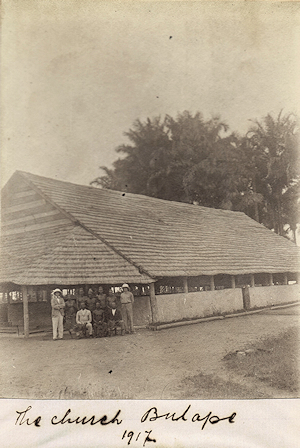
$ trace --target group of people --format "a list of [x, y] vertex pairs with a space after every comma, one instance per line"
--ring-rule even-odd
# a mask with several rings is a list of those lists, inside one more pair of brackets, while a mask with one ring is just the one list
[[101, 337], [112, 336], [119, 327], [122, 336], [126, 333], [134, 333], [133, 322], [133, 309], [134, 297], [130, 290], [129, 285], [125, 283], [122, 286], [122, 291], [120, 295], [120, 302], [121, 308], [117, 307], [117, 297], [110, 288], [108, 296], [104, 293], [102, 285], [98, 289], [98, 294], [95, 294], [92, 288], [89, 289], [86, 297], [83, 287], [79, 289], [79, 294], [76, 296], [68, 294], [64, 299], [61, 289], [54, 289], [51, 300], [52, 314], [53, 340], [63, 339], [64, 329], [68, 331], [73, 338], [74, 332], [78, 338], [87, 337]]

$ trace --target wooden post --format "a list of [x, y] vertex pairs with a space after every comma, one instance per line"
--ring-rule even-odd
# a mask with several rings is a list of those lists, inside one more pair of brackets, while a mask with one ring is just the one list
[[[3, 298], [3, 302], [6, 303], [7, 306], [5, 316], [3, 320], [6, 322], [9, 322], [10, 310], [10, 300], [9, 293], [7, 287], [4, 287], [2, 290]], [[5, 302], [5, 300], [7, 297], [7, 302]]]
[[187, 277], [183, 277], [183, 283], [184, 293], [188, 293], [188, 279]]
[[212, 276], [214, 275], [210, 276], [210, 289], [211, 291], [215, 289], [214, 276]]
[[28, 303], [27, 286], [23, 286], [22, 288], [23, 306], [24, 328], [24, 336], [25, 338], [29, 338], [29, 320]]
[[157, 304], [155, 293], [155, 290], [154, 283], [150, 283], [150, 303], [152, 315], [152, 323], [156, 323], [158, 321]]
[[296, 280], [297, 284], [300, 284], [300, 274], [298, 271], [296, 274]]
[[288, 285], [288, 278], [287, 273], [284, 273], [284, 278], [283, 283], [284, 285]]
[[235, 289], [236, 286], [235, 277], [234, 275], [231, 275], [231, 288]]
[[273, 275], [274, 274], [270, 273], [268, 275], [268, 285], [271, 286], [273, 285]]
[[250, 283], [251, 287], [255, 287], [255, 279], [254, 274], [250, 274]]

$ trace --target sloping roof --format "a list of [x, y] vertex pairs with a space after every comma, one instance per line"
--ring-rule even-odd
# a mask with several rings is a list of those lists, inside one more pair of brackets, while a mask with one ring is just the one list
[[44, 232], [30, 232], [15, 236], [3, 237], [2, 264], [2, 273], [0, 282], [11, 282], [22, 285], [27, 284], [33, 285], [48, 284], [63, 284], [68, 285], [102, 283], [107, 284], [116, 284], [121, 283], [125, 280], [131, 283], [147, 283], [152, 280], [129, 263], [92, 235], [79, 226], [71, 225], [61, 228], [48, 230]]
[[[159, 277], [165, 277], [228, 274], [292, 272], [299, 271], [299, 249], [290, 241], [273, 233], [241, 212], [219, 210], [132, 194], [72, 184], [22, 172], [16, 173], [44, 199], [56, 207], [70, 219], [70, 230], [56, 244], [52, 244], [50, 234], [48, 243], [52, 248], [50, 252], [46, 249], [41, 257], [36, 256], [36, 264], [31, 265], [23, 279], [35, 278], [35, 273], [39, 270], [38, 278], [44, 275], [49, 279], [69, 278], [75, 280], [82, 266], [74, 262], [81, 257], [84, 264], [85, 277], [92, 282], [99, 262], [93, 264], [89, 254], [100, 251], [99, 259], [107, 268], [107, 279], [120, 278], [120, 270], [124, 269], [123, 279], [129, 282], [145, 283]], [[55, 267], [55, 256], [58, 252], [65, 262]], [[76, 248], [72, 244], [74, 231], [81, 242]], [[27, 249], [24, 244], [22, 250], [25, 254]], [[73, 264], [66, 263], [73, 257]], [[137, 280], [128, 280], [135, 276]], [[13, 237], [8, 245], [11, 247]], [[61, 248], [66, 248], [64, 253]]]

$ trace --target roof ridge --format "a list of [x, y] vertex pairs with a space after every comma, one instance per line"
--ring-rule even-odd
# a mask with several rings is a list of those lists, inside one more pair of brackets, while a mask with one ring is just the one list
[[32, 176], [44, 179], [53, 181], [71, 185], [84, 187], [85, 188], [94, 189], [96, 188], [88, 185], [84, 185], [68, 181], [57, 179], [51, 177], [43, 176], [36, 174], [20, 170], [16, 170], [15, 173], [16, 173], [27, 176]]
[[100, 190], [107, 192], [110, 194], [122, 193], [130, 196], [143, 198], [147, 198], [148, 200], [161, 201], [165, 203], [171, 204], [175, 204], [184, 207], [188, 206], [191, 207], [197, 207], [201, 209], [209, 210], [210, 212], [223, 213], [234, 213], [238, 215], [245, 215], [245, 213], [240, 211], [234, 210], [229, 210], [199, 205], [178, 201], [159, 198], [148, 196], [143, 194], [127, 192], [126, 191], [101, 188], [102, 189], [89, 185], [85, 185], [53, 178], [39, 175], [27, 172], [20, 170], [16, 170], [16, 173], [27, 176], [32, 176], [52, 181], [70, 185], [87, 189], [95, 191]]
[[27, 178], [26, 173], [18, 170], [18, 174], [22, 176], [26, 183], [32, 188], [48, 202], [66, 216], [75, 225], [82, 227], [86, 231], [91, 234], [97, 239], [99, 240], [112, 250], [118, 255], [120, 256], [136, 268], [137, 268], [140, 273], [144, 273], [152, 279], [155, 278], [141, 266], [136, 263], [129, 258], [98, 234], [84, 224], [79, 220], [75, 219], [73, 215], [65, 210], [65, 209], [61, 207], [37, 186], [31, 180]]

